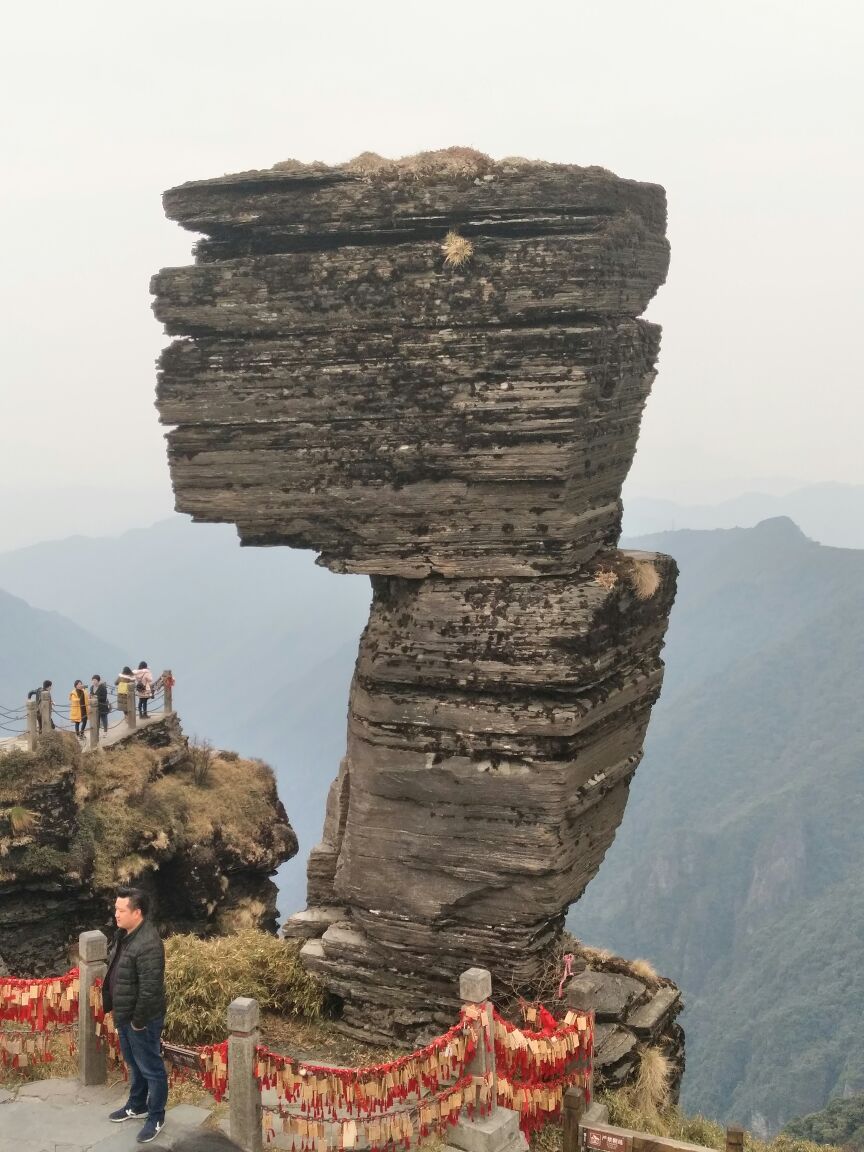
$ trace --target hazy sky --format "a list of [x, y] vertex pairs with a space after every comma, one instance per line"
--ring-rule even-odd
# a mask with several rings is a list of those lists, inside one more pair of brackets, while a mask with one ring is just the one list
[[165, 340], [150, 311], [149, 277], [162, 266], [189, 262], [193, 237], [163, 218], [159, 194], [176, 183], [270, 164], [287, 157], [339, 162], [367, 149], [392, 156], [459, 143], [491, 153], [606, 166], [623, 176], [661, 182], [669, 192], [671, 273], [648, 313], [665, 327], [659, 375], [647, 413], [631, 487], [641, 493], [700, 500], [743, 478], [864, 482], [860, 340], [864, 247], [859, 220], [862, 189], [862, 16], [859, 2], [624, 0], [513, 3], [305, 0], [150, 0], [145, 4], [30, 0], [5, 9], [0, 56], [3, 253], [0, 487], [41, 486], [47, 504], [80, 483], [95, 486], [88, 500], [97, 517], [101, 490], [128, 494], [129, 508], [152, 500], [154, 519], [170, 506], [167, 466], [153, 404], [154, 360]]

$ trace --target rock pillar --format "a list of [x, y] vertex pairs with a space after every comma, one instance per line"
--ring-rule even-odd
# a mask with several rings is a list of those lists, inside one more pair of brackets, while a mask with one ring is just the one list
[[667, 557], [618, 551], [621, 487], [631, 462], [659, 346], [659, 328], [638, 318], [665, 276], [668, 260], [664, 190], [593, 168], [512, 161], [498, 163], [470, 150], [454, 149], [394, 163], [367, 156], [342, 167], [289, 165], [184, 185], [165, 194], [167, 215], [200, 234], [194, 266], [162, 270], [153, 280], [156, 315], [179, 340], [163, 353], [158, 391], [178, 509], [201, 521], [234, 521], [243, 543], [314, 548], [327, 568], [372, 576], [373, 602], [350, 693], [347, 753], [329, 798], [324, 833], [309, 862], [309, 909], [286, 931], [321, 937], [304, 948], [304, 959], [344, 1001], [342, 1029], [368, 1039], [410, 1041], [453, 1020], [457, 974], [474, 963], [492, 969], [496, 981], [529, 994], [559, 942], [565, 912], [595, 874], [620, 822], [662, 673], [660, 650], [675, 586], [675, 566]]

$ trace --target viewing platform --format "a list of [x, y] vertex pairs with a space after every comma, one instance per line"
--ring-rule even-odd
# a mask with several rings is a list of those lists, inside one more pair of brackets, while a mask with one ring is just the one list
[[[132, 691], [109, 700], [108, 727], [106, 731], [101, 728], [94, 698], [88, 696], [89, 709], [86, 728], [80, 738], [83, 751], [96, 752], [123, 742], [142, 730], [159, 722], [173, 714], [173, 695], [174, 677], [170, 670], [165, 670], [156, 682], [154, 696], [148, 699], [148, 713], [146, 717], [138, 715], [139, 697]], [[75, 725], [69, 718], [69, 706], [63, 707], [56, 703], [49, 691], [43, 691], [40, 700], [30, 699], [16, 709], [0, 704], [0, 756], [13, 751], [35, 751], [38, 738], [43, 732], [62, 731], [75, 732]]]

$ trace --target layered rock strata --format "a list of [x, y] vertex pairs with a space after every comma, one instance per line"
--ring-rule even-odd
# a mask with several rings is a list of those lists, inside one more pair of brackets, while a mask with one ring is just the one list
[[621, 818], [662, 670], [659, 654], [674, 592], [675, 566], [665, 557], [615, 552], [620, 526], [620, 488], [629, 467], [659, 345], [659, 329], [637, 318], [666, 272], [665, 199], [661, 188], [625, 181], [599, 169], [502, 161], [458, 150], [398, 165], [372, 159], [339, 168], [293, 166], [184, 185], [165, 194], [168, 215], [204, 235], [193, 267], [165, 270], [154, 277], [155, 312], [178, 341], [163, 353], [158, 390], [178, 508], [201, 520], [234, 521], [243, 543], [313, 547], [332, 570], [370, 573], [375, 594], [351, 692], [347, 754], [329, 798], [324, 837], [309, 861], [309, 909], [289, 922], [287, 932], [310, 937], [303, 955], [344, 1001], [343, 1027], [360, 1035], [410, 1040], [452, 1019], [459, 970], [479, 963], [492, 968], [500, 988], [531, 990], [560, 938], [564, 913], [596, 872]]

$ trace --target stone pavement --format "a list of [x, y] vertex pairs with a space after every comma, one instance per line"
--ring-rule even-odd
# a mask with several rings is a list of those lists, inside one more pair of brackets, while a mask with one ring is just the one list
[[[122, 1083], [83, 1088], [77, 1079], [48, 1079], [25, 1084], [13, 1091], [0, 1088], [0, 1152], [129, 1152], [137, 1148], [136, 1135], [142, 1125], [136, 1120], [114, 1125], [106, 1118], [109, 1112], [125, 1104], [127, 1087]], [[170, 1149], [179, 1138], [203, 1124], [211, 1114], [208, 1109], [186, 1104], [171, 1106], [170, 1099], [165, 1128], [149, 1147]]]

